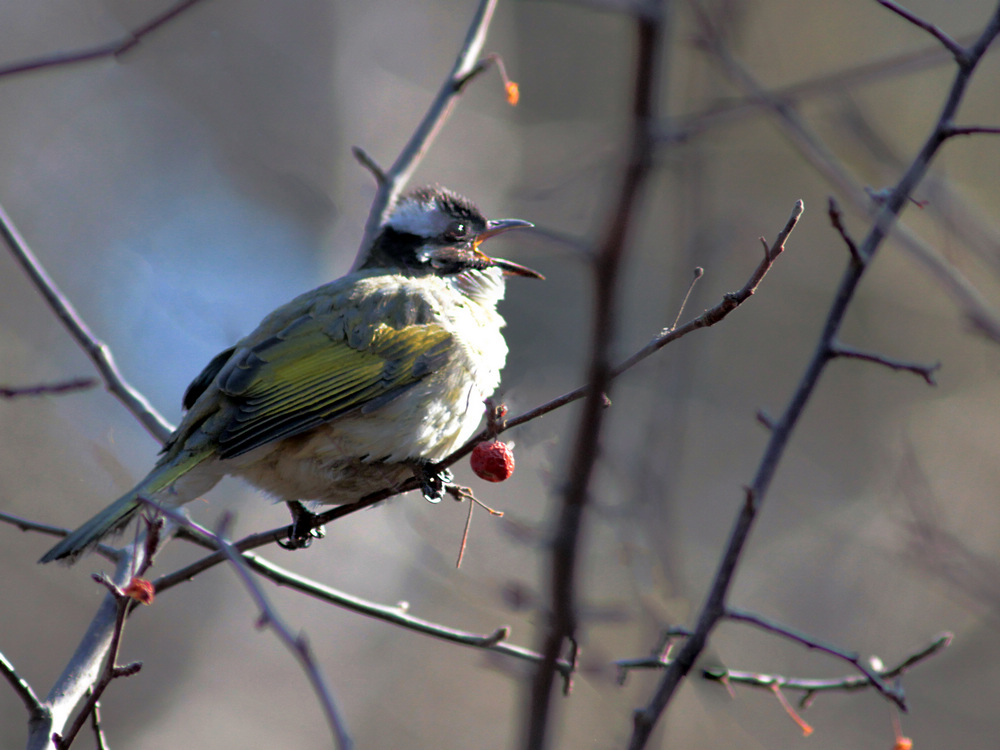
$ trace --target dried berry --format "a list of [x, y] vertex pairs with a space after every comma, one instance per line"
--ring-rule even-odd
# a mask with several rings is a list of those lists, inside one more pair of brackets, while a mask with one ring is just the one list
[[123, 591], [124, 594], [141, 603], [147, 605], [153, 602], [155, 594], [155, 589], [152, 583], [148, 580], [137, 577], [133, 577]]
[[514, 471], [514, 457], [509, 445], [497, 440], [480, 443], [474, 448], [470, 459], [471, 467], [475, 474], [486, 481], [499, 482], [508, 479]]

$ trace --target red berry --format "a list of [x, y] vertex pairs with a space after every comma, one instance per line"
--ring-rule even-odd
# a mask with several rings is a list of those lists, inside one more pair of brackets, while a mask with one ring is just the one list
[[499, 482], [508, 479], [514, 471], [514, 457], [510, 447], [498, 440], [480, 443], [474, 448], [470, 458], [471, 467], [475, 474], [486, 481]]

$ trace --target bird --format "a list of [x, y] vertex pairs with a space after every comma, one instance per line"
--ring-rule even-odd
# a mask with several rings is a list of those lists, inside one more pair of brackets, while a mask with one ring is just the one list
[[[183, 393], [184, 418], [165, 443], [153, 469], [132, 489], [57, 543], [39, 561], [72, 563], [108, 536], [124, 529], [148, 501], [174, 509], [208, 492], [224, 475], [238, 476], [292, 509], [294, 519], [308, 513], [305, 504], [350, 504], [377, 490], [394, 487], [416, 474], [427, 496], [439, 495], [443, 477], [429, 474], [427, 468], [466, 442], [475, 432], [485, 411], [483, 404], [498, 386], [508, 350], [502, 331], [505, 321], [497, 309], [508, 276], [544, 279], [540, 273], [516, 263], [486, 255], [479, 247], [484, 241], [509, 230], [534, 226], [521, 219], [487, 220], [473, 202], [441, 186], [416, 188], [397, 199], [357, 270], [299, 296], [266, 316], [255, 330], [213, 358]], [[293, 532], [292, 546], [308, 546], [308, 534]]]

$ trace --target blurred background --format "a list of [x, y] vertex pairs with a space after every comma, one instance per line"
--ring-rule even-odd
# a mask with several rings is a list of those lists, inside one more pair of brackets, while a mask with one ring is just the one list
[[[810, 356], [848, 254], [825, 214], [829, 194], [842, 200], [848, 228], [859, 241], [869, 225], [849, 193], [894, 184], [936, 119], [954, 68], [930, 37], [869, 0], [828, 3], [723, 0], [675, 3], [660, 77], [664, 138], [625, 268], [616, 350], [624, 358], [673, 321], [695, 265], [706, 269], [684, 315], [693, 317], [744, 283], [799, 198], [807, 209], [784, 254], [752, 300], [718, 326], [675, 343], [616, 382], [586, 529], [582, 571], [582, 670], [571, 698], [557, 700], [553, 748], [622, 748], [631, 731], [631, 709], [647, 703], [656, 675], [635, 672], [619, 687], [612, 661], [648, 655], [666, 624], [691, 625], [767, 437], [755, 413], [780, 414]], [[185, 386], [207, 362], [278, 304], [349, 269], [373, 193], [372, 179], [349, 155], [355, 144], [386, 166], [393, 161], [452, 64], [475, 4], [450, 0], [204, 1], [120, 58], [0, 78], [0, 202], [86, 321], [109, 344], [125, 376], [174, 422]], [[934, 389], [915, 376], [852, 360], [832, 363], [793, 438], [738, 576], [730, 602], [893, 665], [945, 630], [957, 636], [951, 648], [907, 674], [904, 731], [920, 749], [994, 746], [1000, 728], [995, 689], [1000, 678], [999, 347], [974, 333], [938, 280], [890, 241], [867, 275], [844, 329], [847, 344], [906, 360], [943, 363]], [[522, 94], [518, 108], [508, 106], [495, 70], [471, 85], [414, 180], [446, 185], [473, 198], [489, 216], [524, 217], [549, 230], [595, 242], [619, 186], [635, 45], [630, 21], [601, 3], [501, 2], [485, 50], [501, 53]], [[457, 478], [506, 515], [500, 521], [477, 512], [462, 568], [454, 569], [466, 507], [406, 496], [336, 523], [307, 553], [268, 549], [265, 556], [329, 585], [453, 627], [485, 632], [510, 624], [512, 643], [537, 649], [545, 622], [549, 532], [576, 422], [574, 405], [514, 431], [517, 473], [504, 484], [488, 486], [460, 464]], [[128, 622], [122, 659], [143, 661], [141, 674], [111, 686], [102, 703], [112, 747], [326, 747], [330, 736], [304, 674], [273, 635], [255, 630], [255, 608], [231, 571], [221, 566], [163, 595]], [[437, 641], [264, 585], [290, 623], [308, 634], [359, 747], [517, 747], [530, 672], [525, 665]], [[99, 388], [68, 396], [0, 401], [0, 511], [72, 528], [116, 497], [152, 466], [158, 446], [112, 397]], [[510, 353], [501, 396], [515, 414], [582, 384], [590, 321], [591, 282], [582, 252], [521, 232], [496, 242], [493, 252], [541, 270], [547, 282], [511, 282], [504, 307]], [[42, 696], [62, 670], [104, 594], [88, 574], [108, 564], [92, 556], [72, 569], [34, 565], [52, 539], [0, 524], [0, 649]], [[984, 135], [948, 143], [903, 219], [1000, 309], [1000, 141]], [[802, 735], [769, 692], [690, 679], [683, 687], [651, 746], [768, 748], [797, 746]], [[166, 2], [7, 0], [0, 9], [0, 65], [114, 40], [167, 7]], [[6, 251], [0, 253], [0, 385], [20, 387], [93, 374], [90, 366]], [[744, 626], [723, 625], [701, 664], [808, 677], [849, 675], [847, 666]], [[866, 692], [823, 695], [803, 715], [815, 728], [810, 748], [892, 748], [891, 710], [883, 698]], [[226, 481], [193, 514], [211, 526], [225, 509], [238, 509], [239, 532], [276, 527], [288, 514], [238, 481]], [[959, 39], [981, 31], [994, 2], [912, 0], [907, 7]], [[962, 124], [1000, 125], [1000, 57], [995, 49], [983, 62], [961, 112]], [[785, 101], [818, 146], [806, 151], [768, 109], [746, 101], [734, 65]], [[27, 717], [12, 690], [0, 683], [0, 746], [22, 747]], [[199, 555], [175, 542], [153, 572], [166, 572]], [[823, 159], [842, 170], [839, 185], [816, 165]], [[717, 45], [705, 44], [708, 19]]]

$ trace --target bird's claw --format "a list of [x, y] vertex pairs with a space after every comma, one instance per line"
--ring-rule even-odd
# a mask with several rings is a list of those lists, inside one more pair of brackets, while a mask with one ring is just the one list
[[317, 514], [310, 511], [300, 502], [289, 502], [288, 505], [293, 517], [293, 521], [290, 533], [287, 540], [277, 540], [277, 544], [282, 548], [288, 550], [295, 550], [308, 548], [314, 539], [324, 538], [326, 529], [321, 525], [315, 525]]
[[452, 482], [454, 477], [452, 472], [448, 469], [442, 469], [438, 471], [431, 471], [428, 465], [422, 464], [417, 468], [417, 476], [420, 482], [420, 488], [424, 497], [428, 502], [436, 504], [440, 502], [444, 496], [446, 485]]

